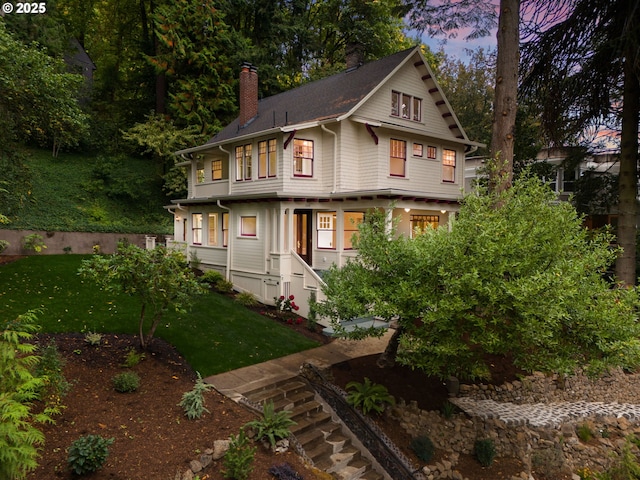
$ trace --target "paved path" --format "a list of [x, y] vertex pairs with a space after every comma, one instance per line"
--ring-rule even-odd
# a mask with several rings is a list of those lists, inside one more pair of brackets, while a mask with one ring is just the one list
[[305, 363], [312, 363], [321, 369], [354, 358], [376, 354], [383, 352], [393, 332], [389, 329], [382, 337], [356, 340], [337, 339], [326, 345], [262, 363], [215, 375], [205, 378], [205, 382], [213, 385], [216, 390], [235, 401], [239, 401], [243, 393], [249, 391], [254, 387], [272, 384], [278, 381], [297, 376], [301, 366]]
[[493, 400], [476, 400], [466, 397], [450, 399], [457, 406], [469, 414], [485, 418], [491, 418], [500, 419], [509, 425], [530, 425], [536, 427], [555, 427], [568, 421], [586, 417], [604, 416], [611, 417], [624, 417], [633, 422], [640, 422], [640, 405], [630, 404], [595, 402], [566, 402], [543, 404], [528, 404], [500, 403]]

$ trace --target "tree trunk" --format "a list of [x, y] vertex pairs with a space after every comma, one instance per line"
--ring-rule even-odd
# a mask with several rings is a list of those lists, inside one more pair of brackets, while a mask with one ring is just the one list
[[628, 38], [625, 54], [622, 117], [621, 146], [619, 182], [619, 204], [617, 234], [618, 244], [622, 247], [623, 251], [616, 263], [616, 275], [618, 280], [628, 286], [634, 285], [636, 281], [636, 251], [637, 183], [638, 137], [638, 127], [640, 104], [640, 83], [637, 70], [633, 64], [637, 53], [633, 41]]
[[520, 0], [500, 0], [500, 10], [497, 34], [497, 50], [494, 113], [492, 127], [492, 135], [490, 149], [490, 161], [495, 162], [494, 168], [490, 169], [489, 187], [491, 191], [498, 192], [504, 191], [511, 186], [513, 174], [514, 138], [517, 104], [518, 71], [519, 61], [519, 16]]
[[145, 316], [146, 305], [147, 304], [143, 303], [141, 309], [141, 311], [139, 321], [139, 336], [141, 348], [146, 351], [146, 345], [144, 333], [143, 328]]
[[399, 340], [404, 330], [402, 326], [398, 326], [394, 332], [385, 349], [377, 361], [377, 366], [381, 368], [389, 368], [395, 366], [396, 358], [399, 346]]

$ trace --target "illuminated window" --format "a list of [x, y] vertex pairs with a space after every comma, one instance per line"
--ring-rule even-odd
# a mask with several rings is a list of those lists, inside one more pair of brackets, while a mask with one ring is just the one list
[[364, 221], [364, 212], [344, 212], [344, 249], [347, 250], [353, 249], [353, 238], [359, 234], [358, 226]]
[[240, 235], [242, 236], [255, 237], [257, 234], [257, 216], [242, 216], [240, 219]]
[[411, 236], [413, 237], [422, 233], [428, 228], [437, 228], [439, 224], [439, 215], [411, 215], [410, 218], [411, 232]]
[[392, 176], [405, 177], [406, 150], [406, 142], [401, 140], [391, 139], [390, 142], [390, 175]]
[[193, 213], [192, 216], [192, 243], [198, 245], [202, 244], [202, 223], [203, 215], [200, 213]]
[[251, 180], [252, 176], [252, 147], [251, 143], [246, 145], [236, 147], [235, 153], [236, 159], [236, 181]]
[[427, 158], [432, 159], [436, 159], [437, 153], [437, 148], [434, 146], [427, 146]]
[[443, 173], [443, 182], [455, 182], [456, 153], [455, 150], [443, 149], [442, 153]]
[[277, 165], [276, 156], [276, 139], [270, 139], [270, 140], [258, 142], [258, 178], [275, 177], [276, 175], [276, 169]]
[[294, 139], [293, 153], [294, 169], [294, 176], [298, 176], [309, 177], [313, 176], [313, 167], [314, 145], [313, 141], [310, 140]]
[[210, 246], [218, 246], [218, 213], [208, 213], [208, 235], [207, 244]]
[[223, 247], [227, 247], [228, 245], [228, 240], [229, 234], [228, 236], [229, 228], [229, 214], [227, 213], [223, 213], [222, 216], [222, 227], [223, 243]]
[[212, 160], [211, 164], [212, 176], [212, 180], [219, 180], [223, 178], [223, 174], [222, 167], [223, 163], [222, 160]]
[[418, 157], [422, 157], [423, 155], [423, 145], [419, 143], [414, 143], [413, 146], [413, 156]]

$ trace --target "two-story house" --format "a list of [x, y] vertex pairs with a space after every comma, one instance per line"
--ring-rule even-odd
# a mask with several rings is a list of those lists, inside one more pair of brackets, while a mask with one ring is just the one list
[[313, 292], [321, 300], [321, 271], [333, 264], [340, 266], [356, 254], [351, 241], [368, 209], [385, 208], [391, 217], [398, 217], [400, 231], [410, 236], [416, 227], [446, 224], [457, 207], [463, 191], [465, 152], [478, 145], [468, 139], [418, 47], [373, 62], [350, 66], [343, 72], [259, 101], [257, 69], [244, 64], [240, 74], [240, 116], [205, 144], [176, 152], [185, 160], [180, 164], [188, 168], [188, 198], [175, 200], [170, 208], [175, 217], [175, 244], [182, 245], [190, 259], [198, 258], [202, 269], [215, 269], [223, 273], [239, 291], [250, 291], [263, 303], [272, 304], [276, 296], [294, 294], [302, 316], [308, 314], [308, 300]]

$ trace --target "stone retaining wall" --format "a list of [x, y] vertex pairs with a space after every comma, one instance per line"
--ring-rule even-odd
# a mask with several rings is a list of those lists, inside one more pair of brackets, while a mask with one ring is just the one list
[[[26, 250], [22, 246], [24, 237], [31, 234], [40, 234], [47, 248], [38, 254], [60, 254], [65, 253], [65, 248], [70, 247], [73, 254], [93, 254], [93, 245], [100, 245], [100, 252], [109, 254], [115, 252], [118, 241], [125, 239], [131, 243], [143, 248], [147, 247], [148, 235], [142, 234], [108, 233], [36, 231], [24, 230], [10, 230], [0, 229], [0, 239], [9, 241], [10, 246], [1, 254], [6, 255], [31, 255], [35, 252]], [[164, 243], [166, 237], [162, 235], [156, 236], [149, 236], [156, 243]]]
[[[523, 475], [513, 478], [559, 478], [561, 472], [574, 474], [580, 469], [587, 468], [592, 471], [602, 471], [611, 467], [621, 453], [627, 438], [632, 435], [640, 436], [640, 426], [623, 416], [583, 418], [563, 424], [555, 428], [537, 428], [526, 425], [511, 426], [499, 419], [486, 419], [463, 413], [457, 413], [446, 419], [441, 412], [420, 410], [415, 402], [408, 404], [400, 401], [396, 407], [388, 411], [412, 437], [427, 435], [438, 449], [448, 452], [447, 460], [436, 467], [432, 465], [424, 469], [428, 479], [455, 478], [455, 467], [459, 454], [473, 454], [475, 440], [489, 438], [494, 442], [498, 456], [518, 458], [524, 465]], [[570, 377], [549, 376], [538, 374], [496, 387], [487, 385], [461, 386], [460, 396], [523, 404], [580, 401], [640, 404], [640, 376], [636, 374], [631, 375], [617, 370], [597, 380], [592, 380], [580, 373]], [[594, 436], [585, 442], [581, 434], [587, 428]], [[637, 447], [632, 445], [634, 453], [639, 454]]]

